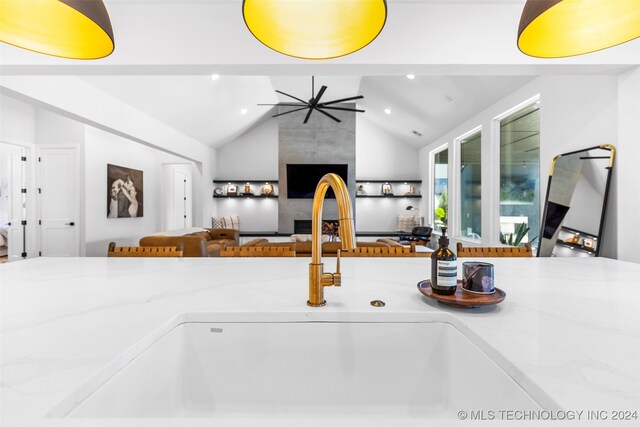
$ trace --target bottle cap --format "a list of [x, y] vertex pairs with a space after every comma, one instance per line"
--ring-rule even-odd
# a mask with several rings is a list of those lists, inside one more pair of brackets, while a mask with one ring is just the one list
[[449, 240], [447, 236], [446, 235], [447, 227], [442, 227], [442, 234], [439, 240], [439, 245], [442, 246], [448, 246], [449, 242]]

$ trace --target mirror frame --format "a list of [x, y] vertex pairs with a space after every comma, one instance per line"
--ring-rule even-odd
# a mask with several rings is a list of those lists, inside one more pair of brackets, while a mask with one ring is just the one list
[[600, 243], [603, 236], [604, 223], [606, 210], [610, 188], [616, 150], [614, 146], [610, 144], [601, 144], [603, 145], [594, 146], [587, 148], [557, 155], [552, 159], [546, 193], [544, 207], [542, 214], [541, 226], [539, 236], [540, 236], [536, 255], [539, 258], [542, 247], [542, 238], [545, 226], [550, 193], [553, 175], [556, 163], [559, 159], [563, 157], [580, 153], [588, 152], [595, 149], [602, 149], [611, 152], [608, 157], [603, 156], [585, 157], [580, 159], [609, 159], [609, 165], [606, 167], [607, 171], [607, 175], [600, 219], [597, 235], [598, 243], [595, 250], [595, 256], [599, 257], [601, 245]]

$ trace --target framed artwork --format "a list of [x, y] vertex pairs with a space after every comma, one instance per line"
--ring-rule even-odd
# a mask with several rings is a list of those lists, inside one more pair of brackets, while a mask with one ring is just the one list
[[382, 184], [382, 186], [381, 191], [383, 195], [393, 195], [393, 192], [391, 184]]
[[238, 194], [237, 189], [237, 185], [233, 184], [229, 184], [227, 187], [227, 195], [230, 196], [235, 196]]
[[107, 164], [107, 218], [122, 218], [143, 217], [143, 171], [115, 165]]

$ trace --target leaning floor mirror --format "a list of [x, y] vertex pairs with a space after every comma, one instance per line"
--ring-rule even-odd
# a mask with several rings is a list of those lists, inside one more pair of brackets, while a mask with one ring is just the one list
[[605, 223], [606, 208], [615, 155], [615, 147], [611, 145], [601, 145], [558, 155], [554, 158], [551, 165], [541, 229], [540, 234], [541, 238], [537, 255], [542, 257], [559, 256], [599, 256]]

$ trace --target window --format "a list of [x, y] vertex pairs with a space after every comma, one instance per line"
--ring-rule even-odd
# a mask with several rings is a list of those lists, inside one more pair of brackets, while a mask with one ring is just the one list
[[460, 145], [460, 168], [459, 189], [460, 223], [459, 236], [476, 239], [481, 239], [481, 132], [477, 131], [465, 136], [461, 137], [458, 141]]
[[539, 102], [536, 101], [500, 119], [500, 239], [501, 243], [514, 246], [518, 246], [526, 242], [536, 245], [540, 226], [539, 221], [540, 201], [539, 165], [540, 133]]
[[434, 170], [433, 181], [434, 230], [440, 231], [442, 227], [446, 227], [448, 223], [448, 149], [446, 145], [439, 151], [434, 152], [433, 157], [433, 172]]

